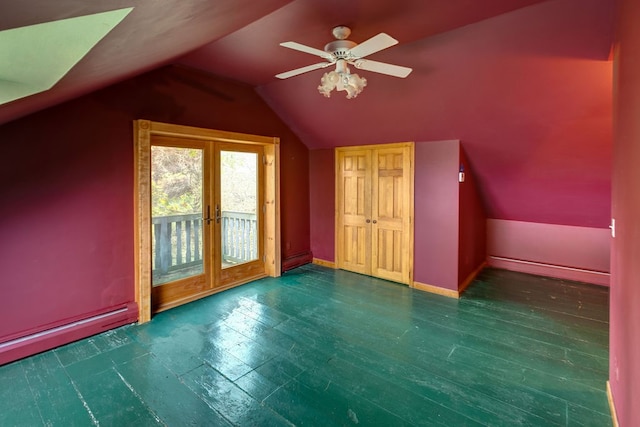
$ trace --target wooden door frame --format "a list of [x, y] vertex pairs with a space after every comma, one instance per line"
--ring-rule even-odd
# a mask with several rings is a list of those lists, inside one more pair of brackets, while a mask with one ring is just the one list
[[[135, 289], [135, 300], [138, 305], [139, 312], [138, 323], [145, 323], [151, 319], [151, 291], [152, 287], [151, 268], [151, 137], [155, 135], [219, 142], [229, 142], [241, 144], [263, 145], [265, 154], [264, 165], [265, 199], [264, 208], [265, 276], [278, 277], [281, 272], [279, 175], [279, 138], [254, 135], [163, 123], [146, 120], [134, 120], [134, 241], [136, 246], [134, 251], [135, 273], [134, 283]], [[212, 289], [211, 294], [218, 292], [224, 289]]]
[[409, 240], [407, 246], [407, 250], [408, 256], [406, 260], [408, 271], [408, 277], [401, 282], [413, 287], [414, 267], [414, 246], [415, 234], [414, 207], [415, 191], [414, 187], [415, 175], [415, 142], [400, 142], [396, 143], [336, 147], [334, 150], [334, 178], [335, 182], [334, 187], [335, 206], [334, 231], [334, 246], [335, 268], [341, 268], [342, 260], [341, 261], [342, 249], [340, 245], [339, 235], [340, 215], [338, 207], [340, 202], [338, 188], [341, 184], [339, 181], [339, 153], [354, 150], [375, 150], [389, 148], [410, 148], [409, 158], [405, 160], [405, 164], [409, 164], [408, 189], [410, 196], [409, 207], [410, 213], [408, 218], [402, 218], [409, 230], [408, 235]]

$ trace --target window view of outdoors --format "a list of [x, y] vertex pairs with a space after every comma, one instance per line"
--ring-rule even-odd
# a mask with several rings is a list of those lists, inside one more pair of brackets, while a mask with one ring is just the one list
[[[203, 202], [203, 153], [202, 149], [152, 146], [151, 156], [152, 232], [152, 282], [154, 286], [203, 273], [203, 216], [207, 207]], [[257, 153], [220, 151], [221, 205], [217, 211], [215, 206], [210, 206], [210, 217], [215, 221], [216, 213], [220, 216], [222, 268], [258, 259], [257, 198]]]
[[175, 280], [203, 273], [202, 233], [203, 199], [203, 151], [199, 149], [187, 148], [152, 146], [151, 151], [152, 234], [152, 284], [155, 286]]
[[221, 196], [222, 207], [221, 250], [223, 262], [223, 268], [258, 259], [257, 198], [258, 191], [257, 184], [257, 153], [221, 151], [220, 156]]

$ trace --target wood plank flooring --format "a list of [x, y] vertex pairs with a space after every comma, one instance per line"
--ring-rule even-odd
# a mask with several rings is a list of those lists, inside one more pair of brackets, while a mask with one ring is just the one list
[[0, 426], [74, 425], [261, 426], [313, 425], [412, 426], [611, 426], [605, 388], [608, 372], [608, 288], [486, 268], [459, 301], [382, 280], [308, 264], [286, 273], [281, 278], [266, 278], [157, 315], [149, 324], [127, 326], [0, 367]]

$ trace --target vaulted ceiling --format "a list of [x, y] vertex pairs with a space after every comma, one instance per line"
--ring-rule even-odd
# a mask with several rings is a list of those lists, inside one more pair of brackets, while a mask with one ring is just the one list
[[[0, 124], [90, 92], [166, 64], [181, 64], [252, 85], [310, 149], [411, 140], [419, 142], [460, 138], [479, 183], [489, 217], [582, 226], [607, 227], [610, 207], [612, 119], [612, 80], [613, 0], [220, 0], [114, 0], [107, 3], [70, 0], [28, 0], [0, 5], [0, 61], [11, 61], [8, 51], [1, 50], [2, 31], [119, 9], [134, 9], [50, 89], [0, 106]], [[353, 29], [350, 39], [359, 43], [383, 31], [398, 39], [401, 44], [372, 55], [371, 59], [414, 68], [406, 80], [358, 70], [369, 84], [356, 99], [346, 99], [341, 91], [326, 99], [316, 90], [324, 70], [318, 70], [285, 80], [275, 79], [277, 73], [318, 62], [313, 56], [280, 47], [279, 42], [294, 41], [320, 49], [332, 39], [331, 27], [346, 24]], [[65, 46], [59, 46], [61, 56], [65, 54]]]

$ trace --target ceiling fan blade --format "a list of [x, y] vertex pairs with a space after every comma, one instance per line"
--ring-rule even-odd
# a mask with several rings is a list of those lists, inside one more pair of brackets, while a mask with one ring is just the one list
[[410, 68], [376, 61], [361, 59], [356, 61], [352, 62], [357, 69], [361, 69], [393, 76], [403, 78], [407, 77], [413, 70]]
[[350, 54], [355, 58], [362, 58], [369, 55], [387, 48], [397, 44], [398, 42], [397, 40], [385, 33], [381, 33], [377, 35], [350, 49]]
[[325, 51], [311, 47], [295, 42], [290, 41], [288, 42], [284, 42], [280, 43], [281, 46], [318, 56], [324, 59], [333, 60], [333, 55]]
[[275, 76], [276, 78], [284, 79], [299, 75], [304, 73], [329, 66], [332, 63], [326, 62], [321, 62], [323, 63], [318, 63], [303, 67], [286, 72], [281, 73]]

